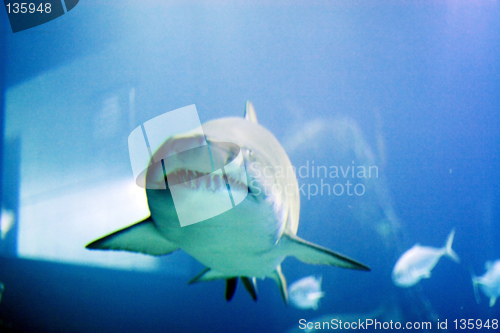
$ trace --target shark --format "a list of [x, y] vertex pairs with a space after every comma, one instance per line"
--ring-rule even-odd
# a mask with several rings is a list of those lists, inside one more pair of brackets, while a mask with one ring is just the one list
[[[307, 264], [327, 265], [369, 272], [369, 267], [344, 255], [305, 240], [297, 236], [299, 222], [300, 198], [298, 183], [294, 172], [283, 172], [283, 170], [292, 170], [292, 165], [286, 152], [274, 135], [258, 123], [256, 112], [251, 102], [247, 101], [243, 118], [229, 117], [208, 121], [202, 125], [203, 132], [187, 132], [168, 137], [157, 151], [165, 153], [206, 140], [213, 160], [237, 163], [239, 168], [230, 168], [222, 178], [219, 174], [211, 173], [202, 164], [190, 163], [180, 157], [163, 164], [151, 163], [146, 176], [149, 182], [163, 182], [174, 179], [186, 180], [182, 195], [188, 200], [203, 200], [205, 194], [215, 195], [227, 193], [227, 182], [231, 183], [233, 196], [246, 195], [242, 201], [231, 209], [195, 224], [181, 226], [170, 189], [145, 188], [150, 217], [98, 239], [86, 245], [86, 249], [128, 251], [157, 256], [167, 255], [181, 249], [207, 267], [188, 283], [226, 279], [226, 300], [232, 300], [239, 279], [254, 301], [258, 300], [256, 278], [270, 278], [276, 282], [284, 302], [288, 304], [287, 284], [280, 265], [284, 259], [291, 256]], [[235, 159], [235, 154], [241, 154], [243, 158]]]

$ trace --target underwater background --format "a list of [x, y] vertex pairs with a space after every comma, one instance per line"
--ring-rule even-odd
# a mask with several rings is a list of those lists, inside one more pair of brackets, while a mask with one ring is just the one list
[[[298, 320], [314, 321], [319, 318], [377, 318], [381, 321], [426, 322], [448, 321], [448, 331], [455, 331], [452, 321], [464, 319], [500, 320], [500, 304], [491, 307], [484, 293], [476, 303], [470, 274], [483, 275], [486, 262], [500, 259], [499, 189], [500, 149], [500, 2], [493, 0], [461, 1], [285, 1], [248, 3], [241, 1], [83, 1], [62, 17], [17, 34], [11, 31], [5, 11], [0, 10], [1, 96], [3, 121], [2, 210], [0, 253], [0, 281], [4, 286], [0, 307], [0, 330], [8, 332], [301, 332]], [[370, 265], [371, 272], [350, 271], [335, 267], [307, 265], [288, 257], [281, 266], [289, 284], [306, 276], [321, 276], [324, 295], [317, 310], [303, 310], [285, 305], [273, 280], [258, 280], [259, 299], [255, 303], [240, 285], [231, 303], [224, 300], [225, 281], [187, 284], [204, 267], [182, 251], [160, 258], [136, 254], [85, 250], [84, 245], [100, 236], [138, 221], [148, 215], [144, 193], [134, 183], [126, 139], [132, 130], [152, 117], [195, 103], [202, 123], [221, 117], [242, 116], [247, 99], [255, 106], [259, 123], [271, 131], [283, 145], [295, 167], [310, 171], [297, 176], [302, 190], [299, 236]], [[409, 288], [395, 287], [390, 275], [397, 259], [416, 243], [441, 248], [453, 227], [456, 231], [453, 248], [461, 260], [460, 264], [442, 257], [428, 278]], [[370, 177], [348, 174], [335, 177], [313, 175], [312, 170], [321, 166], [346, 170], [374, 167]], [[358, 185], [363, 194], [314, 193], [324, 184], [343, 189], [347, 181]]]

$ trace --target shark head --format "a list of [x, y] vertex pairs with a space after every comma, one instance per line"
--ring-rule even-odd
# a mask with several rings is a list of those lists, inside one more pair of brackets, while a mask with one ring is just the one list
[[[189, 132], [167, 138], [164, 143], [154, 154], [146, 175], [146, 193], [151, 216], [140, 222], [99, 239], [86, 246], [91, 249], [125, 250], [153, 255], [166, 255], [180, 248], [208, 267], [193, 279], [191, 283], [216, 279], [227, 280], [226, 299], [232, 299], [239, 277], [254, 300], [256, 296], [256, 277], [275, 279], [286, 303], [288, 298], [286, 283], [280, 264], [289, 255], [307, 263], [331, 265], [360, 270], [370, 270], [366, 266], [342, 255], [297, 237], [300, 206], [299, 188], [293, 167], [285, 151], [273, 134], [258, 123], [252, 104], [248, 101], [244, 118], [222, 118], [202, 124], [203, 133]], [[196, 223], [182, 226], [181, 219], [183, 214]]]
[[[241, 118], [223, 118], [203, 124], [203, 135], [198, 131], [170, 137], [153, 155], [152, 162], [147, 170], [146, 189], [159, 189], [167, 187], [172, 191], [177, 210], [180, 216], [178, 201], [191, 208], [190, 214], [195, 214], [191, 209], [206, 202], [212, 206], [204, 207], [204, 211], [211, 210], [224, 212], [228, 195], [228, 191], [233, 208], [247, 198], [254, 202], [263, 203], [272, 208], [272, 214], [278, 216], [275, 220], [278, 225], [277, 237], [288, 227], [293, 234], [297, 232], [300, 200], [297, 182], [291, 163], [284, 151], [266, 149], [267, 147], [279, 144], [272, 134], [260, 125]], [[198, 223], [206, 219], [200, 218]], [[148, 198], [152, 192], [148, 191]], [[184, 147], [197, 147], [188, 149]]]

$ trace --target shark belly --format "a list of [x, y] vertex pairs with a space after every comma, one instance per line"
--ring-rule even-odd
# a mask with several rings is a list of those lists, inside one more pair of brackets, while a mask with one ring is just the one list
[[169, 191], [161, 190], [147, 190], [147, 196], [152, 218], [160, 234], [169, 241], [174, 243], [201, 263], [215, 271], [232, 276], [255, 276], [260, 277], [269, 276], [284, 259], [285, 255], [281, 254], [277, 244], [280, 238], [281, 224], [275, 215], [272, 205], [264, 202], [257, 202], [249, 196], [237, 206], [221, 214], [198, 223], [182, 227], [178, 221], [172, 199]]

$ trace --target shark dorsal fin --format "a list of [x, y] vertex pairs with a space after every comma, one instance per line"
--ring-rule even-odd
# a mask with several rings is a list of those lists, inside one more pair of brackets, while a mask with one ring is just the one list
[[246, 105], [244, 117], [247, 120], [255, 123], [259, 123], [258, 122], [255, 110], [250, 100], [247, 100]]

